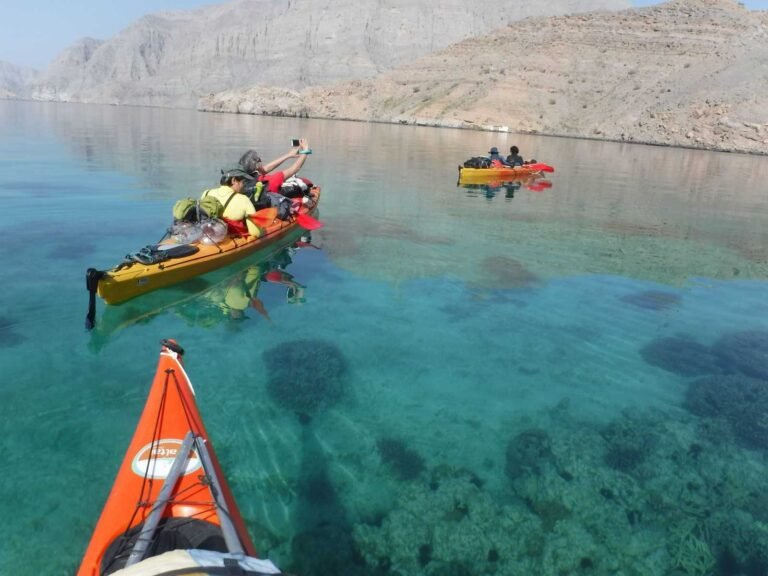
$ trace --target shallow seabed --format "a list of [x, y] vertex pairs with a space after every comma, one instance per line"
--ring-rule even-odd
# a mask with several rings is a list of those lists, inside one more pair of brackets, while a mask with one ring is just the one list
[[[0, 575], [70, 574], [75, 572], [144, 402], [154, 371], [161, 338], [176, 338], [187, 351], [186, 362], [206, 423], [257, 547], [286, 571], [299, 574], [400, 575], [755, 575], [768, 573], [768, 268], [768, 168], [763, 158], [673, 149], [436, 129], [128, 108], [0, 102], [0, 198], [4, 200], [0, 322], [0, 432], [4, 454], [0, 538]], [[84, 331], [86, 267], [107, 268], [164, 234], [174, 200], [215, 185], [219, 169], [253, 145], [265, 159], [278, 156], [298, 136], [307, 136], [314, 150], [303, 173], [323, 187], [319, 231], [206, 277], [114, 307], [98, 306], [96, 330]], [[493, 146], [512, 146], [557, 168], [546, 187], [501, 182], [467, 189], [456, 186], [456, 164]]]

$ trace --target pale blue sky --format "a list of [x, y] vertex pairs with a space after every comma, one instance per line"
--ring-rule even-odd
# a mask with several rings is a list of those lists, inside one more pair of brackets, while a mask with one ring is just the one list
[[[80, 39], [87, 36], [99, 39], [108, 39], [137, 19], [146, 14], [167, 10], [184, 10], [224, 2], [193, 0], [0, 0], [0, 60], [18, 66], [44, 69], [64, 49]], [[750, 9], [768, 10], [768, 0], [747, 0], [743, 3]], [[637, 5], [654, 4], [654, 0], [634, 0]]]

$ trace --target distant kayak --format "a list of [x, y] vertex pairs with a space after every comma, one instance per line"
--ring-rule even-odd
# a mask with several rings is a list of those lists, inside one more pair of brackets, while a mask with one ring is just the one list
[[[226, 480], [196, 404], [195, 394], [181, 361], [183, 350], [175, 341], [163, 340], [157, 369], [145, 406], [100, 517], [95, 527], [76, 576], [177, 574], [276, 574], [280, 571], [269, 561], [256, 558], [256, 552]], [[217, 571], [193, 570], [199, 566], [219, 567]]]
[[180, 241], [171, 237], [127, 256], [123, 262], [108, 270], [88, 269], [86, 273], [86, 286], [90, 294], [89, 309], [86, 326], [91, 329], [95, 321], [95, 294], [99, 296], [108, 304], [117, 304], [158, 289], [167, 287], [226, 266], [274, 243], [296, 229], [315, 229], [323, 225], [310, 215], [316, 212], [321, 189], [314, 187], [314, 200], [307, 204], [301, 204], [296, 214], [286, 221], [277, 218], [277, 208], [267, 208], [259, 211], [251, 217], [262, 233], [258, 236], [237, 237], [229, 235], [217, 241], [212, 241], [199, 235], [194, 241]]
[[498, 181], [507, 181], [522, 180], [548, 173], [554, 172], [554, 167], [541, 163], [534, 163], [521, 166], [508, 167], [471, 168], [459, 166], [459, 178], [460, 182], [481, 182], [493, 180]]

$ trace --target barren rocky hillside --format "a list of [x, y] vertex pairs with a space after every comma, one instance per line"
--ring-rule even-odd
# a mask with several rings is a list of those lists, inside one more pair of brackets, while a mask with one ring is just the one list
[[351, 119], [464, 127], [499, 127], [515, 131], [687, 146], [768, 154], [768, 29], [768, 12], [749, 11], [733, 0], [676, 0], [642, 9], [542, 18], [528, 18], [485, 36], [469, 39], [369, 80], [297, 91], [256, 89], [218, 94], [200, 100], [200, 109]]
[[524, 3], [514, 0], [497, 0], [490, 11], [485, 4], [455, 0], [382, 0], [235, 0], [190, 11], [166, 12], [144, 17], [108, 41], [83, 40], [60, 56], [31, 88], [31, 97], [44, 100], [195, 107], [199, 96], [232, 88], [257, 85], [297, 89], [349, 80], [373, 77], [386, 70], [469, 37], [483, 35], [504, 24], [529, 16], [554, 15], [600, 9], [620, 9], [629, 6], [629, 0], [534, 0]]

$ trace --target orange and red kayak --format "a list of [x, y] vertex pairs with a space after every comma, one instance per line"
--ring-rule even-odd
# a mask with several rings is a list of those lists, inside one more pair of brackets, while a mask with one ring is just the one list
[[164, 339], [156, 373], [143, 411], [108, 498], [90, 539], [77, 576], [99, 576], [113, 573], [170, 551], [179, 549], [206, 550], [216, 553], [255, 556], [256, 552], [222, 471], [196, 404], [194, 392], [181, 361], [183, 350], [173, 341]]
[[471, 168], [459, 166], [459, 181], [469, 183], [475, 182], [524, 180], [536, 177], [542, 176], [544, 172], [554, 172], [554, 167], [541, 163], [534, 163], [514, 167], [504, 166], [484, 168]]

